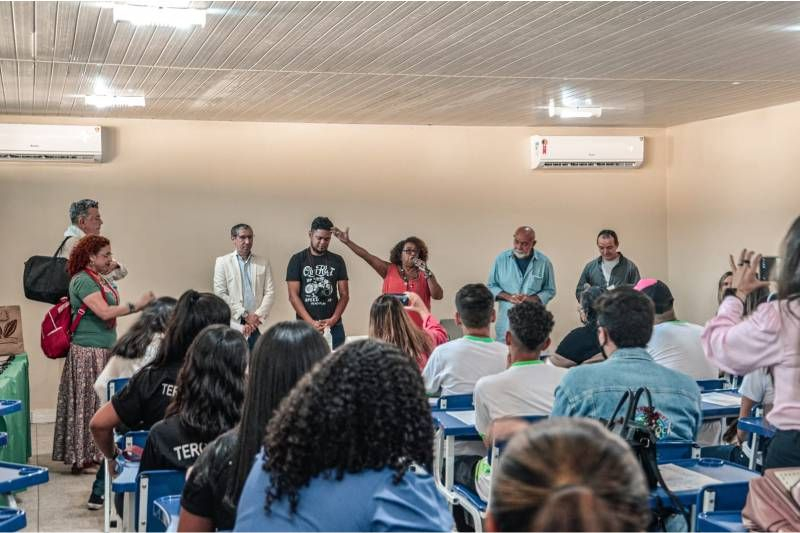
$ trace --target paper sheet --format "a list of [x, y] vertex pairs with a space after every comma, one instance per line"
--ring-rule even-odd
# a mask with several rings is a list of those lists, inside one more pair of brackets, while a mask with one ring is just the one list
[[475, 411], [447, 411], [446, 413], [451, 416], [457, 419], [467, 425], [474, 426], [475, 424]]
[[708, 476], [683, 467], [672, 464], [660, 464], [659, 468], [663, 477], [667, 487], [673, 492], [684, 491], [697, 491], [705, 485], [720, 483], [720, 481]]
[[713, 392], [711, 393], [702, 394], [702, 401], [708, 403], [721, 406], [741, 406], [741, 397], [735, 395]]

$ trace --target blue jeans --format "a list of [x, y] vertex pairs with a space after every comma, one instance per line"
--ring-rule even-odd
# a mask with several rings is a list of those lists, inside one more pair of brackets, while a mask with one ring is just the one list
[[342, 320], [341, 319], [334, 325], [330, 329], [333, 350], [345, 343], [346, 337], [344, 329]]

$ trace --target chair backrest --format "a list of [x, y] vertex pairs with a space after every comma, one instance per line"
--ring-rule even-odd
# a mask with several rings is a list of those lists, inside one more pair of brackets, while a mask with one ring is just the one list
[[110, 401], [112, 397], [123, 389], [127, 384], [130, 380], [130, 378], [117, 378], [107, 381], [107, 395], [106, 400]]
[[666, 463], [677, 460], [700, 458], [700, 448], [694, 441], [670, 440], [657, 441], [656, 452], [658, 463]]
[[723, 483], [704, 486], [697, 495], [696, 505], [697, 513], [717, 511], [739, 511], [744, 508], [749, 490], [749, 481], [743, 481], [741, 482]]
[[179, 470], [156, 470], [139, 472], [136, 496], [136, 530], [140, 532], [163, 532], [167, 530], [155, 514], [154, 501], [160, 497], [182, 493], [186, 472]]
[[154, 510], [156, 517], [166, 529], [168, 533], [174, 532], [178, 530], [178, 525], [180, 513], [180, 504], [181, 494], [165, 496], [154, 500]]
[[697, 380], [697, 383], [702, 392], [706, 392], [716, 390], [727, 389], [729, 385], [727, 381], [723, 379], [704, 379], [700, 380]]
[[431, 407], [434, 410], [474, 410], [473, 395], [471, 392], [466, 394], [462, 394], [445, 396], [438, 398], [435, 405]]
[[463, 332], [460, 326], [456, 325], [455, 319], [441, 319], [440, 322], [446, 331], [450, 340], [454, 340], [463, 337]]

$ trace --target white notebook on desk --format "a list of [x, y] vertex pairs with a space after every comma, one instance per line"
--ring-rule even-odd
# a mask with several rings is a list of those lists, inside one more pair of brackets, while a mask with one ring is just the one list
[[661, 464], [659, 467], [665, 483], [668, 488], [673, 492], [684, 491], [697, 491], [705, 485], [720, 483], [720, 481], [711, 477], [680, 466], [673, 464]]
[[737, 406], [741, 405], [741, 397], [729, 394], [713, 392], [711, 393], [702, 394], [702, 401], [716, 405], [728, 407], [731, 406]]
[[447, 414], [459, 420], [465, 424], [473, 426], [475, 425], [475, 411], [448, 411]]

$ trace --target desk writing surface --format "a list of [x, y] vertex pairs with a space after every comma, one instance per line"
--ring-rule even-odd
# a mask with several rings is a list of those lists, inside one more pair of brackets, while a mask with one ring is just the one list
[[116, 493], [135, 492], [137, 485], [137, 477], [139, 470], [139, 462], [128, 461], [122, 458], [118, 458], [117, 462], [117, 466], [119, 474], [112, 482], [112, 491]]

